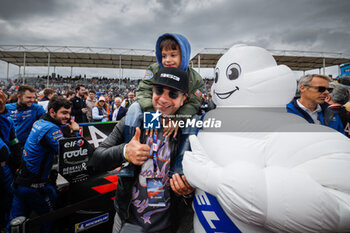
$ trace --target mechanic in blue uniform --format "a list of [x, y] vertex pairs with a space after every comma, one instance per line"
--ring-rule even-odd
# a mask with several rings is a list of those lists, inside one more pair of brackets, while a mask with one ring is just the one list
[[21, 154], [21, 150], [20, 145], [16, 137], [15, 132], [14, 126], [12, 120], [6, 117], [7, 108], [6, 110], [5, 104], [8, 97], [0, 90], [0, 229], [4, 228], [7, 224], [12, 202], [13, 194], [11, 186], [13, 182], [13, 172], [19, 167], [19, 163]]
[[[53, 210], [56, 198], [56, 191], [53, 184], [56, 180], [56, 176], [52, 179], [50, 175], [52, 168], [54, 157], [58, 152], [59, 145], [58, 140], [64, 137], [60, 127], [68, 123], [70, 119], [71, 107], [71, 102], [62, 96], [53, 96], [48, 105], [48, 113], [41, 117], [41, 119], [35, 122], [24, 147], [21, 166], [15, 179], [14, 186], [14, 197], [10, 217], [11, 220], [19, 216], [29, 217], [30, 212], [33, 211], [40, 215]], [[79, 129], [79, 125], [75, 122], [70, 122], [68, 125], [75, 134], [78, 135]], [[42, 230], [44, 232], [50, 232], [50, 224], [45, 224]]]
[[9, 149], [4, 141], [0, 138], [0, 229], [3, 229], [6, 225], [8, 220], [9, 212], [11, 207], [12, 199], [12, 192], [11, 185], [13, 181], [13, 177], [11, 172], [7, 164], [9, 157]]
[[18, 99], [17, 103], [6, 104], [6, 108], [8, 109], [8, 115], [10, 116], [14, 123], [16, 131], [16, 134], [22, 146], [23, 147], [27, 139], [33, 125], [35, 121], [39, 119], [43, 115], [46, 113], [43, 107], [35, 103], [34, 104], [36, 90], [32, 87], [27, 85], [23, 85], [18, 88], [18, 93], [17, 95]]

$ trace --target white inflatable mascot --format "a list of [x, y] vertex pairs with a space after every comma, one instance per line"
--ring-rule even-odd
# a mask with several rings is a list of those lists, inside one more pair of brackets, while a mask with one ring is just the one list
[[197, 136], [190, 136], [192, 152], [186, 152], [183, 161], [184, 172], [190, 184], [197, 188], [193, 203], [195, 212], [194, 229], [196, 233], [201, 232], [350, 232], [350, 142], [345, 136], [327, 127], [308, 123], [301, 117], [286, 112], [285, 105], [293, 98], [296, 87], [296, 80], [291, 70], [283, 65], [278, 66], [271, 54], [262, 48], [241, 45], [233, 47], [217, 62], [215, 82], [212, 87], [212, 97], [218, 108], [207, 113], [204, 121], [212, 118], [223, 123], [220, 128], [204, 128]]

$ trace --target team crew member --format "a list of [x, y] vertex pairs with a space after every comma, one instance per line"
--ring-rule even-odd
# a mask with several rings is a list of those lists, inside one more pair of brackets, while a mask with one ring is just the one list
[[[14, 124], [12, 120], [12, 119], [7, 116], [8, 111], [5, 105], [5, 104], [7, 100], [7, 96], [1, 91], [0, 92], [0, 137], [4, 144], [7, 148], [9, 153], [8, 162], [8, 164], [13, 174], [15, 173], [16, 169], [18, 169], [20, 164], [21, 156], [22, 150], [21, 152], [21, 147], [19, 141], [16, 136]], [[0, 149], [0, 154], [4, 156], [5, 152], [3, 154]]]
[[19, 165], [21, 148], [19, 142], [16, 137], [15, 132], [13, 121], [6, 116], [7, 110], [5, 106], [6, 101], [8, 97], [0, 90], [0, 229], [6, 226], [10, 212], [13, 195], [11, 186], [13, 182], [13, 173]]
[[[70, 101], [61, 96], [54, 96], [50, 101], [48, 107], [48, 113], [43, 116], [40, 120], [36, 121], [25, 144], [22, 159], [22, 163], [15, 181], [14, 190], [14, 197], [10, 217], [11, 220], [19, 216], [24, 216], [28, 217], [32, 210], [41, 215], [53, 210], [56, 198], [56, 192], [54, 186], [48, 182], [52, 167], [54, 155], [58, 153], [58, 149], [59, 145], [58, 140], [64, 137], [63, 136], [60, 126], [68, 123], [70, 118], [71, 106]], [[69, 126], [76, 134], [79, 130], [79, 125], [75, 122], [70, 122]], [[50, 227], [47, 223], [42, 229], [46, 232], [50, 232]]]
[[5, 104], [8, 111], [7, 115], [13, 120], [16, 131], [16, 134], [22, 146], [24, 146], [33, 125], [35, 121], [39, 119], [43, 115], [46, 113], [43, 107], [39, 105], [34, 103], [36, 90], [32, 87], [27, 85], [23, 85], [18, 88], [18, 92], [17, 96], [19, 100], [15, 103]]

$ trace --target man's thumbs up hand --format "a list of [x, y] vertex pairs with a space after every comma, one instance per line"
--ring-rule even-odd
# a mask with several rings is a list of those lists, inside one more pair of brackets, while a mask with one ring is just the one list
[[150, 148], [149, 146], [145, 144], [141, 144], [140, 141], [141, 132], [140, 128], [136, 128], [136, 131], [134, 136], [131, 140], [126, 146], [126, 159], [130, 162], [135, 165], [141, 165], [148, 159], [149, 155]]

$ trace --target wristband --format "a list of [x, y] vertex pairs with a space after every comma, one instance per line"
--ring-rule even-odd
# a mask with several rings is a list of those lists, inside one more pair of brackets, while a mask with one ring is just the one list
[[129, 162], [129, 160], [127, 156], [126, 149], [127, 144], [126, 144], [123, 149], [123, 155], [125, 159]]

